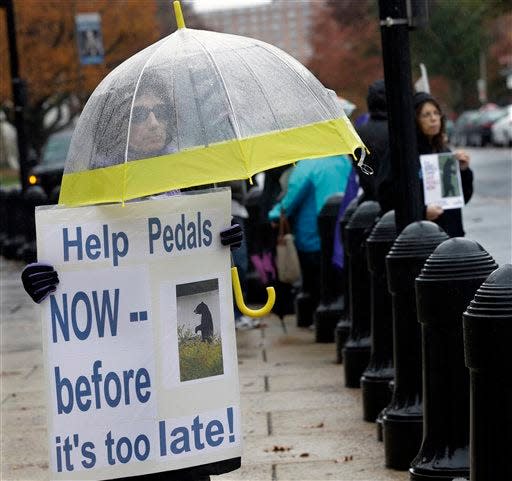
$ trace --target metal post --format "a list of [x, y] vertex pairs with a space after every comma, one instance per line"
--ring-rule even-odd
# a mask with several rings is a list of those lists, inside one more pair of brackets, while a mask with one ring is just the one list
[[395, 199], [395, 210], [397, 231], [398, 235], [409, 223], [423, 219], [423, 211], [420, 192], [419, 168], [415, 123], [412, 100], [412, 82], [410, 60], [408, 25], [406, 0], [379, 0], [379, 9], [384, 71], [388, 112], [388, 122], [390, 146], [390, 158], [393, 177], [396, 186]]
[[421, 330], [417, 319], [417, 310], [415, 292], [415, 278], [419, 275], [426, 260], [440, 243], [448, 239], [448, 235], [435, 223], [427, 221], [420, 221], [408, 225], [396, 239], [386, 258], [388, 287], [392, 297], [393, 323], [393, 339], [395, 378], [391, 403], [382, 412], [382, 422], [386, 467], [401, 470], [408, 470], [411, 462], [415, 457], [421, 445], [423, 412], [422, 395]]
[[350, 308], [349, 317], [351, 322], [350, 333], [342, 351], [346, 387], [356, 388], [360, 387], [360, 379], [362, 374], [369, 362], [371, 349], [370, 340], [370, 305], [368, 301], [369, 286], [370, 280], [367, 266], [366, 247], [366, 241], [380, 213], [379, 203], [372, 201], [366, 201], [359, 206], [350, 219], [346, 227], [345, 234], [346, 243], [344, 247], [348, 255]]
[[389, 382], [394, 379], [393, 356], [393, 324], [391, 295], [387, 288], [387, 275], [385, 258], [392, 246], [396, 237], [395, 218], [394, 211], [388, 211], [376, 224], [366, 242], [367, 251], [368, 269], [370, 273], [370, 313], [371, 335], [371, 352], [370, 361], [361, 378], [363, 410], [363, 420], [371, 422], [375, 422], [380, 412], [389, 404], [391, 397]]
[[512, 264], [505, 264], [491, 274], [478, 290], [463, 316], [463, 323], [465, 362], [470, 371], [471, 398], [470, 403], [470, 481], [512, 480], [512, 387], [510, 346], [512, 345]]
[[[418, 320], [421, 324], [424, 419], [423, 417], [423, 439], [421, 447], [409, 470], [411, 481], [444, 481], [469, 478], [470, 386], [469, 375], [464, 364], [464, 358], [462, 314], [480, 286], [497, 266], [493, 258], [476, 242], [462, 238], [452, 238], [441, 243], [426, 261], [420, 274], [415, 280]], [[488, 477], [484, 479], [508, 479], [505, 477]]]
[[[351, 322], [350, 315], [350, 308], [349, 304], [350, 300], [349, 287], [349, 262], [346, 248], [344, 251], [344, 256], [343, 279], [342, 283], [343, 287], [344, 310], [344, 314], [337, 324], [335, 331], [336, 353], [336, 363], [341, 364], [343, 360], [343, 347], [350, 333]], [[356, 210], [360, 201], [359, 197], [355, 197], [347, 206], [339, 223], [336, 227], [340, 229], [340, 235], [343, 245], [346, 246], [346, 227], [350, 219]]]
[[334, 268], [331, 261], [333, 252], [334, 240], [334, 231], [338, 212], [343, 198], [343, 194], [334, 194], [328, 198], [317, 217], [318, 228], [320, 236], [321, 246], [321, 266], [320, 264], [321, 277], [320, 302], [314, 314], [315, 334], [315, 338], [316, 342], [333, 342], [335, 339], [335, 331], [337, 322], [344, 315], [343, 288], [343, 278], [341, 273]]
[[19, 76], [19, 66], [16, 36], [16, 30], [13, 0], [2, 0], [0, 6], [5, 7], [7, 24], [9, 48], [9, 56], [12, 85], [13, 98], [15, 111], [14, 124], [17, 131], [17, 143], [19, 156], [20, 178], [22, 189], [25, 190], [28, 185], [28, 172], [29, 168], [27, 154], [27, 142], [25, 128], [24, 113], [26, 102], [26, 89], [25, 84]]

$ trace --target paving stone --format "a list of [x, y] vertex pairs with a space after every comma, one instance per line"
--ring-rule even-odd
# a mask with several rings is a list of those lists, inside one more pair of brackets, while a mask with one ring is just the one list
[[345, 460], [345, 458], [340, 458], [339, 460], [326, 462], [322, 461], [316, 461], [304, 463], [284, 463], [276, 466], [276, 470], [275, 481], [321, 481], [325, 480], [348, 481], [409, 481], [409, 476], [407, 472], [400, 472], [392, 470], [384, 470], [380, 467], [373, 466], [369, 463], [358, 463], [357, 460]]
[[44, 387], [42, 371], [42, 366], [35, 365], [35, 366], [18, 371], [2, 371], [0, 374], [0, 380], [2, 387], [2, 395], [15, 392], [21, 392], [42, 391]]

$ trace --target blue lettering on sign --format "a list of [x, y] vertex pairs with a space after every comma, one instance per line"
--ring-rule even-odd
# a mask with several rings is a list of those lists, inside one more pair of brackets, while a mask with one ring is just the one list
[[180, 214], [179, 222], [174, 225], [163, 225], [161, 220], [156, 217], [148, 218], [147, 228], [148, 230], [148, 249], [150, 254], [154, 254], [157, 249], [157, 246], [161, 246], [164, 252], [170, 253], [174, 251], [192, 250], [204, 246], [209, 247], [212, 242], [212, 234], [211, 230], [212, 224], [211, 220], [202, 218], [202, 212], [197, 212], [193, 220], [188, 220], [186, 214]]
[[224, 437], [222, 436], [224, 433], [224, 429], [222, 423], [218, 420], [212, 420], [207, 424], [206, 429], [205, 436], [207, 444], [214, 447], [219, 445], [223, 443]]
[[54, 366], [54, 374], [58, 414], [70, 414], [76, 406], [79, 411], [86, 412], [93, 407], [98, 410], [104, 408], [104, 403], [111, 408], [115, 408], [121, 405], [131, 405], [134, 401], [143, 404], [149, 401], [151, 394], [151, 381], [149, 373], [146, 368], [140, 368], [135, 371], [131, 369], [125, 370], [120, 373], [113, 371], [107, 372], [104, 377], [101, 372], [102, 360], [94, 360], [92, 367], [92, 373], [89, 377], [81, 375], [75, 381], [63, 375], [60, 366]]
[[94, 467], [96, 463], [96, 455], [94, 451], [95, 447], [94, 443], [90, 441], [81, 442], [79, 434], [76, 433], [72, 435], [64, 437], [58, 436], [55, 437], [55, 449], [57, 469], [58, 472], [67, 471], [73, 471], [74, 467], [72, 460], [74, 450], [78, 450], [78, 454], [82, 455], [81, 465], [86, 469], [90, 469]]
[[113, 436], [111, 431], [109, 431], [105, 438], [107, 461], [109, 465], [115, 465], [118, 460], [122, 464], [130, 463], [134, 456], [137, 461], [143, 461], [147, 459], [150, 453], [150, 442], [148, 437], [144, 434], [138, 434], [133, 442], [126, 435], [116, 440]]
[[68, 228], [63, 228], [63, 258], [66, 263], [72, 260], [80, 261], [84, 259], [84, 251], [87, 258], [91, 260], [96, 260], [101, 258], [106, 259], [110, 258], [110, 252], [112, 252], [112, 260], [113, 266], [119, 266], [119, 259], [127, 255], [129, 248], [129, 242], [127, 234], [122, 231], [109, 233], [109, 227], [105, 223], [102, 227], [102, 239], [97, 235], [93, 233], [89, 235], [85, 238], [85, 245], [81, 226], [77, 226], [73, 235]]
[[226, 410], [227, 420], [227, 426], [220, 419], [213, 419], [206, 423], [206, 428], [199, 415], [195, 417], [190, 425], [182, 426], [168, 426], [165, 420], [160, 421], [158, 426], [160, 454], [161, 458], [168, 455], [177, 455], [195, 450], [199, 451], [204, 449], [207, 445], [211, 447], [217, 447], [226, 442], [231, 443], [235, 442], [234, 426], [233, 419], [233, 408], [229, 406]]
[[81, 463], [84, 468], [89, 469], [93, 467], [96, 463], [96, 456], [94, 452], [95, 444], [89, 441], [84, 443], [81, 448], [81, 452], [84, 459]]
[[50, 303], [52, 334], [52, 342], [58, 343], [58, 334], [59, 331], [64, 341], [70, 341], [70, 317], [71, 321], [72, 332], [78, 340], [85, 340], [89, 338], [94, 323], [96, 327], [98, 335], [102, 339], [105, 335], [105, 327], [107, 324], [112, 338], [117, 335], [120, 290], [115, 288], [113, 293], [108, 290], [103, 290], [99, 296], [98, 291], [92, 291], [91, 296], [81, 290], [73, 295], [70, 308], [68, 308], [68, 295], [64, 292], [59, 298], [54, 295], [50, 295]]

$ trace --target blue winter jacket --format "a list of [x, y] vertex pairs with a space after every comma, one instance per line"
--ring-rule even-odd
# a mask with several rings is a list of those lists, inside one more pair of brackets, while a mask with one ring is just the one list
[[293, 169], [289, 178], [287, 192], [280, 202], [275, 205], [268, 215], [269, 221], [278, 221], [282, 208], [292, 223], [296, 246], [299, 251], [308, 252], [320, 251], [320, 240], [317, 222], [317, 216], [328, 198], [335, 193], [344, 193], [351, 168], [351, 161], [345, 155], [340, 155], [313, 159], [300, 160]]

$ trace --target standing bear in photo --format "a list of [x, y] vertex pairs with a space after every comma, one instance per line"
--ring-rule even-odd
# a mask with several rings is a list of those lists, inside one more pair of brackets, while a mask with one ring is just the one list
[[204, 342], [208, 342], [210, 343], [213, 339], [213, 325], [212, 316], [210, 311], [207, 305], [203, 302], [200, 302], [194, 310], [194, 313], [201, 315], [201, 323], [195, 329], [195, 333], [201, 330], [202, 340]]

